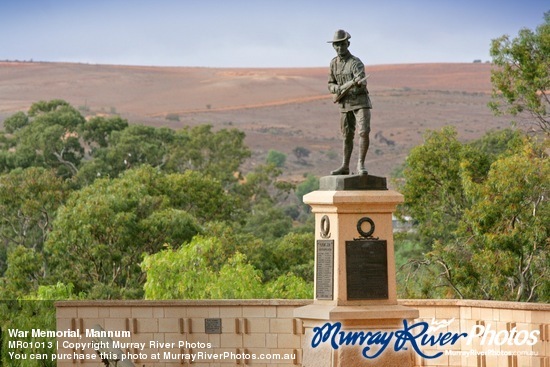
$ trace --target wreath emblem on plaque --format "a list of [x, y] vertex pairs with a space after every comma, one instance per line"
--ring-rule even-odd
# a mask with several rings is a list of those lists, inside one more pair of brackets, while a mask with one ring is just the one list
[[321, 218], [320, 225], [321, 230], [320, 234], [321, 238], [330, 238], [331, 234], [330, 233], [330, 221], [328, 216], [326, 215], [325, 215]]
[[[362, 236], [358, 239], [374, 239], [372, 236], [375, 230], [375, 224], [373, 220], [371, 218], [367, 217], [362, 217], [357, 223], [357, 228], [356, 226], [358, 233]], [[370, 227], [368, 231], [365, 232], [363, 229], [363, 225], [365, 222], [369, 223]]]

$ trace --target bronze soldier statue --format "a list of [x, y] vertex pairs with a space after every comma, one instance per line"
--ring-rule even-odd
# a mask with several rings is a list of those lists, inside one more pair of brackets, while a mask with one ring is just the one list
[[359, 175], [367, 175], [368, 171], [365, 167], [365, 159], [369, 146], [370, 120], [372, 107], [367, 87], [364, 65], [359, 58], [352, 55], [348, 50], [350, 43], [350, 34], [343, 30], [337, 30], [334, 35], [333, 40], [327, 42], [332, 44], [338, 56], [331, 60], [328, 84], [328, 89], [334, 96], [334, 101], [339, 104], [341, 129], [343, 137], [343, 163], [339, 168], [331, 172], [332, 175], [346, 175], [350, 173], [349, 165], [353, 149], [355, 131], [358, 126], [360, 139], [360, 149], [357, 169]]

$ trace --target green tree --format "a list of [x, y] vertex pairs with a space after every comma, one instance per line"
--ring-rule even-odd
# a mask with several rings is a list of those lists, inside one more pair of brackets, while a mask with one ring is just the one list
[[313, 175], [308, 173], [305, 177], [305, 180], [298, 184], [296, 188], [296, 194], [299, 200], [303, 203], [303, 196], [311, 192], [319, 189], [319, 178]]
[[232, 199], [217, 182], [196, 172], [167, 175], [149, 166], [143, 166], [137, 169], [127, 171], [118, 179], [98, 179], [91, 185], [71, 194], [65, 205], [59, 211], [52, 231], [46, 243], [47, 257], [53, 281], [60, 279], [74, 284], [77, 292], [85, 291], [95, 298], [135, 298], [141, 296], [144, 276], [139, 269], [143, 254], [155, 254], [167, 243], [175, 248], [188, 241], [201, 230], [198, 223], [214, 220], [229, 220], [232, 216]]
[[178, 249], [168, 248], [160, 252], [145, 257], [142, 264], [142, 269], [147, 275], [147, 280], [144, 286], [146, 299], [207, 299], [230, 298], [255, 298], [261, 295], [261, 273], [248, 263], [245, 256], [238, 252], [232, 255], [226, 253], [223, 245], [220, 240], [214, 237], [196, 236], [190, 243], [182, 246]]
[[111, 134], [115, 131], [121, 131], [125, 129], [129, 126], [127, 121], [119, 116], [105, 117], [97, 116], [92, 118], [84, 124], [83, 129], [82, 137], [87, 144], [91, 146], [92, 155], [96, 147], [105, 148], [110, 145]]
[[264, 292], [262, 284], [262, 276], [261, 272], [253, 267], [247, 260], [246, 256], [238, 252], [227, 260], [220, 270], [215, 280], [210, 287], [211, 298], [216, 299], [234, 299], [257, 298], [264, 298]]
[[[546, 302], [549, 298], [548, 267], [548, 252], [550, 229], [548, 222], [548, 193], [549, 161], [542, 145], [525, 137], [519, 139], [518, 134], [505, 131], [498, 134], [493, 133], [471, 144], [460, 144], [448, 130], [441, 133], [430, 133], [424, 145], [415, 148], [407, 160], [408, 166], [404, 172], [406, 182], [403, 190], [406, 200], [403, 210], [418, 221], [418, 231], [422, 246], [413, 250], [424, 252], [426, 256], [410, 260], [404, 267], [406, 273], [400, 275], [409, 287], [404, 292], [407, 296], [450, 297]], [[447, 156], [444, 166], [441, 161], [446, 152]]]
[[308, 283], [313, 283], [314, 271], [314, 234], [310, 232], [305, 234], [295, 233], [290, 233], [285, 236], [266, 245], [267, 252], [264, 258], [265, 262], [261, 268], [264, 272], [266, 280], [272, 280], [277, 278], [286, 274], [292, 274], [301, 278]]
[[182, 174], [177, 173], [165, 175], [163, 193], [170, 197], [171, 205], [179, 209], [184, 210], [191, 214], [203, 224], [212, 221], [231, 221], [236, 220], [242, 215], [243, 211], [238, 200], [225, 190], [219, 181], [209, 176], [197, 171], [187, 171]]
[[498, 113], [506, 112], [516, 116], [524, 112], [530, 115], [530, 121], [548, 134], [550, 133], [550, 118], [548, 109], [550, 104], [549, 94], [550, 88], [550, 11], [544, 14], [544, 23], [537, 27], [535, 31], [528, 29], [522, 29], [516, 38], [511, 38], [506, 35], [493, 40], [490, 52], [493, 59], [493, 64], [497, 66], [492, 72], [493, 101], [490, 105], [493, 110]]
[[410, 216], [421, 223], [418, 229], [425, 244], [430, 244], [435, 238], [444, 241], [450, 239], [467, 204], [466, 199], [463, 194], [460, 164], [467, 148], [458, 141], [456, 131], [452, 128], [446, 128], [441, 131], [427, 131], [424, 144], [412, 149], [406, 160], [404, 172], [406, 180], [400, 189], [405, 198], [404, 206], [400, 208], [399, 214]]
[[50, 101], [41, 101], [32, 105], [27, 115], [17, 113], [7, 119], [6, 130], [10, 135], [4, 135], [4, 148], [1, 161], [2, 168], [5, 172], [18, 167], [24, 168], [32, 166], [55, 168], [59, 176], [68, 177], [75, 175], [78, 171], [78, 167], [84, 156], [84, 149], [80, 141], [79, 132], [85, 121], [83, 116], [66, 102], [62, 100], [54, 100]]
[[202, 125], [191, 128], [183, 128], [176, 133], [175, 140], [165, 167], [170, 172], [184, 172], [189, 169], [201, 172], [220, 181], [225, 188], [230, 188], [235, 185], [240, 177], [240, 167], [244, 160], [250, 157], [250, 151], [244, 143], [245, 133], [235, 129], [224, 129], [214, 132], [211, 125]]
[[177, 249], [167, 248], [155, 254], [146, 255], [142, 263], [142, 268], [148, 277], [144, 286], [146, 299], [238, 299], [261, 298], [310, 298], [313, 292], [313, 284], [291, 273], [283, 275], [267, 283], [262, 283], [262, 272], [251, 264], [245, 255], [237, 251], [233, 253], [229, 252], [219, 238], [199, 235], [190, 242]]
[[283, 167], [286, 161], [286, 154], [283, 153], [279, 151], [272, 149], [271, 148], [268, 152], [266, 159], [266, 163], [275, 165], [277, 167]]
[[464, 237], [471, 236], [466, 243], [472, 259], [472, 266], [477, 274], [476, 293], [482, 292], [491, 298], [520, 301], [537, 301], [548, 302], [550, 298], [550, 258], [548, 254], [550, 247], [550, 206], [547, 198], [550, 193], [550, 161], [539, 145], [527, 141], [521, 150], [510, 156], [500, 158], [493, 163], [485, 181], [479, 184], [472, 181], [470, 177], [465, 177], [467, 195], [472, 197], [474, 204], [465, 214], [460, 232]]
[[127, 121], [118, 116], [108, 117], [94, 117], [87, 121], [78, 111], [63, 100], [39, 101], [32, 105], [27, 114], [20, 112], [8, 117], [4, 123], [5, 131], [0, 133], [0, 172], [7, 172], [18, 167], [24, 168], [34, 166], [56, 168], [60, 177], [71, 177], [77, 175], [82, 185], [87, 185], [101, 177], [117, 178], [123, 171], [145, 164], [153, 166], [168, 172], [182, 173], [188, 170], [199, 171], [221, 182], [225, 189], [233, 189], [242, 178], [239, 166], [252, 154], [244, 142], [245, 134], [235, 129], [214, 131], [210, 125], [202, 125], [177, 131], [167, 128], [158, 128], [140, 125], [129, 125]]
[[[0, 173], [0, 188], [0, 217], [0, 292], [18, 297], [34, 292], [42, 285], [53, 284], [60, 280], [74, 284], [74, 289], [92, 298], [136, 298], [142, 295], [145, 276], [139, 265], [145, 255], [156, 253], [166, 246], [177, 249], [199, 233], [209, 233], [223, 242], [223, 251], [212, 269], [214, 276], [208, 291], [211, 297], [237, 297], [245, 292], [250, 296], [289, 294], [309, 289], [311, 272], [297, 263], [295, 258], [279, 269], [276, 276], [286, 277], [290, 283], [285, 287], [282, 280], [271, 284], [269, 293], [262, 280], [270, 255], [285, 255], [271, 245], [293, 230], [293, 223], [281, 203], [290, 196], [294, 185], [279, 179], [282, 171], [274, 165], [261, 165], [243, 177], [239, 166], [251, 155], [244, 143], [244, 134], [236, 130], [213, 131], [211, 125], [177, 130], [130, 124], [119, 117], [95, 117], [87, 121], [64, 100], [38, 101], [25, 113], [17, 113], [6, 120], [6, 131], [0, 134]], [[248, 285], [237, 291], [227, 286], [238, 279]], [[273, 272], [268, 281], [278, 281]]]
[[[70, 177], [77, 175], [86, 177], [88, 184], [101, 175], [118, 174], [121, 169], [118, 165], [114, 164], [115, 157], [111, 157], [110, 162], [103, 153], [101, 162], [97, 161], [83, 173], [79, 172], [83, 163], [88, 162], [111, 145], [119, 142], [110, 142], [114, 135], [128, 128], [128, 122], [117, 116], [108, 118], [102, 117], [93, 117], [87, 122], [82, 115], [65, 101], [61, 100], [35, 102], [30, 108], [27, 114], [19, 112], [7, 118], [4, 125], [6, 131], [0, 134], [0, 171], [6, 172], [18, 167], [23, 168], [34, 166], [56, 169], [59, 176]], [[147, 143], [149, 137], [142, 134], [143, 141]], [[145, 144], [135, 144], [143, 149]], [[122, 157], [121, 162], [128, 157]]]
[[[217, 257], [215, 269], [219, 270], [221, 264], [235, 253], [245, 254], [248, 263], [261, 272], [266, 292], [264, 296], [270, 298], [277, 298], [274, 294], [275, 288], [271, 289], [269, 284], [282, 277], [287, 277], [291, 279], [299, 278], [308, 287], [313, 286], [314, 258], [314, 237], [312, 229], [305, 233], [296, 233], [292, 232], [274, 239], [272, 236], [269, 241], [265, 241], [253, 234], [244, 230], [233, 222], [210, 222], [205, 225], [203, 233], [208, 233], [209, 237], [217, 239], [223, 245], [222, 250]], [[296, 290], [301, 289], [301, 285], [292, 283], [289, 287]], [[292, 298], [300, 298], [299, 293], [293, 294]]]
[[264, 242], [269, 242], [285, 236], [291, 230], [293, 225], [291, 217], [287, 215], [282, 207], [274, 205], [269, 200], [263, 200], [252, 207], [246, 218], [246, 222], [243, 227], [244, 231], [264, 240]]
[[27, 115], [23, 112], [18, 112], [13, 115], [9, 117], [5, 120], [3, 124], [5, 129], [7, 133], [12, 134], [18, 130], [22, 129], [23, 128], [29, 124], [29, 119]]
[[42, 253], [34, 249], [25, 247], [18, 245], [8, 251], [7, 262], [7, 268], [2, 278], [0, 278], [0, 291], [4, 299], [17, 299], [37, 290], [42, 278], [44, 277], [44, 263]]
[[272, 281], [266, 284], [266, 288], [267, 298], [294, 299], [312, 299], [314, 294], [313, 290], [314, 290], [313, 282], [307, 282], [302, 278], [291, 273], [288, 273], [280, 276]]
[[235, 186], [233, 191], [240, 199], [244, 201], [243, 205], [253, 206], [261, 203], [266, 200], [273, 204], [284, 201], [295, 187], [289, 182], [278, 179], [282, 173], [281, 169], [272, 164], [258, 166], [252, 171], [247, 174], [239, 185]]
[[471, 199], [464, 194], [463, 176], [466, 172], [473, 181], [480, 182], [485, 179], [492, 162], [510, 149], [523, 145], [520, 133], [516, 131], [508, 130], [490, 132], [478, 140], [464, 144], [458, 140], [456, 130], [452, 127], [446, 127], [439, 131], [426, 131], [424, 143], [412, 149], [407, 158], [402, 174], [405, 179], [397, 182], [400, 190], [405, 195], [405, 204], [398, 209], [398, 215], [411, 217], [420, 224], [418, 228], [420, 239], [424, 244], [431, 244], [434, 240], [445, 241], [452, 239], [465, 210], [472, 204]]
[[125, 122], [116, 118], [109, 120], [94, 120], [86, 125], [89, 129], [84, 135], [87, 141], [97, 143], [97, 147], [92, 151], [93, 159], [87, 162], [78, 176], [86, 183], [91, 183], [96, 177], [106, 177], [115, 178], [128, 169], [136, 168], [142, 165], [147, 165], [162, 168], [168, 159], [169, 152], [175, 139], [175, 131], [167, 128], [158, 128], [141, 125], [131, 125], [123, 129]]
[[[55, 171], [36, 167], [31, 167], [24, 169], [19, 168], [0, 176], [0, 276], [4, 274], [9, 265], [11, 275], [10, 280], [11, 284], [22, 282], [37, 285], [36, 280], [44, 275], [45, 268], [41, 257], [43, 245], [52, 229], [52, 224], [59, 206], [63, 204], [70, 190], [68, 184], [56, 175]], [[36, 272], [28, 272], [30, 264], [19, 260], [18, 255], [12, 256], [10, 261], [7, 253], [19, 252], [21, 257], [29, 255], [33, 258], [32, 266], [36, 266]], [[21, 274], [21, 279], [14, 275]], [[24, 269], [17, 269], [20, 265]], [[27, 282], [32, 278], [34, 282]]]

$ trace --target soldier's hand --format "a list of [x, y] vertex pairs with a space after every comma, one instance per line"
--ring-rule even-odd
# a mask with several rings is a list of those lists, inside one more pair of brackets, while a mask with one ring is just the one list
[[353, 80], [349, 81], [345, 83], [341, 86], [339, 87], [340, 91], [343, 91], [350, 88], [351, 87], [356, 83], [354, 82], [356, 81]]

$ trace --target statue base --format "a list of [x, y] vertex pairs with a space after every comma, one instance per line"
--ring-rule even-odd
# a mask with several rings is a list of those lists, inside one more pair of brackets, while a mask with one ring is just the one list
[[[386, 348], [380, 343], [382, 334], [389, 335], [403, 329], [405, 320], [412, 321], [420, 316], [418, 310], [398, 305], [392, 220], [392, 215], [397, 205], [404, 201], [403, 195], [387, 188], [385, 178], [367, 175], [335, 175], [322, 177], [320, 181], [320, 189], [304, 195], [304, 202], [310, 205], [315, 216], [315, 287], [313, 304], [294, 310], [294, 317], [303, 320], [304, 332], [302, 339], [302, 367], [411, 367], [415, 365], [415, 355], [412, 348], [397, 350], [391, 345]], [[336, 332], [338, 322], [343, 334], [322, 334], [324, 326]], [[332, 345], [332, 337], [339, 343], [345, 335], [349, 343], [356, 336], [355, 343]]]
[[365, 190], [388, 190], [385, 176], [381, 177], [368, 175], [333, 175], [329, 176], [320, 177], [320, 186], [319, 190], [326, 191], [332, 191]]
[[[336, 349], [331, 346], [331, 338], [326, 338], [324, 342], [313, 345], [314, 340], [319, 343], [320, 339], [319, 329], [328, 322], [333, 325], [337, 322], [341, 324], [341, 331], [345, 334], [354, 333], [358, 335], [375, 335], [382, 334], [389, 335], [403, 329], [403, 320], [408, 320], [411, 324], [419, 315], [418, 310], [398, 305], [377, 305], [356, 307], [352, 306], [336, 306], [313, 304], [294, 310], [294, 316], [303, 320], [304, 332], [302, 343], [303, 348], [302, 367], [396, 367], [411, 367], [415, 365], [415, 354], [412, 348], [404, 348], [398, 352], [394, 350], [395, 339], [388, 343], [388, 347], [376, 357], [371, 359], [364, 357], [363, 352], [367, 351], [367, 355], [372, 356], [383, 346], [374, 342], [380, 338], [372, 338], [362, 344], [358, 342], [349, 345], [345, 344]], [[340, 340], [338, 335], [335, 340]]]

